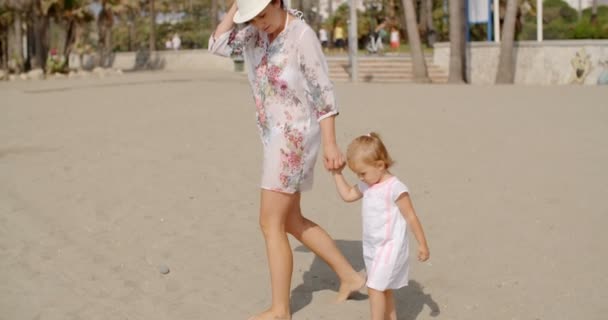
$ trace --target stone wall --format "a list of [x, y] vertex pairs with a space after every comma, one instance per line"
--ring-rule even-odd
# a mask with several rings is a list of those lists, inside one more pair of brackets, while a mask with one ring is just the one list
[[[211, 54], [206, 50], [180, 50], [178, 51], [158, 51], [155, 59], [159, 60], [163, 70], [173, 71], [192, 70], [223, 70], [230, 71], [234, 70], [233, 61], [229, 58], [220, 57]], [[129, 70], [134, 68], [136, 64], [136, 52], [120, 52], [115, 55], [112, 67], [125, 70]]]
[[[599, 82], [608, 81], [608, 40], [578, 40], [556, 41], [551, 40], [542, 42], [530, 41], [515, 42], [515, 55], [516, 63], [515, 84], [544, 85], [581, 83], [593, 85]], [[467, 52], [469, 63], [468, 73], [472, 84], [494, 84], [498, 62], [500, 44], [487, 42], [475, 42], [469, 44]], [[449, 69], [449, 56], [450, 52], [449, 43], [436, 43], [433, 58], [435, 64], [447, 70]]]

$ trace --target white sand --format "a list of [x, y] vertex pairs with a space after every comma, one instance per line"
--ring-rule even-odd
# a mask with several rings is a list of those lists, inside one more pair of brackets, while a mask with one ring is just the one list
[[[203, 73], [136, 73], [102, 79], [0, 83], [0, 320], [241, 319], [268, 306], [270, 296], [263, 239], [257, 227], [258, 188], [261, 149], [255, 126], [253, 103], [247, 83], [239, 74]], [[608, 89], [604, 87], [500, 87], [337, 84], [342, 114], [338, 121], [338, 138], [343, 149], [354, 135], [380, 131], [398, 164], [393, 171], [409, 185], [430, 244], [430, 263], [412, 263], [411, 286], [397, 292], [400, 319], [606, 319], [608, 315], [608, 231]], [[337, 289], [336, 277], [325, 264], [294, 241], [293, 307], [294, 319], [368, 319], [368, 303], [364, 295], [340, 305], [327, 304]], [[315, 189], [303, 197], [305, 213], [328, 230], [353, 264], [361, 270], [359, 204], [344, 205], [337, 197], [331, 181], [318, 162]], [[159, 271], [164, 265], [171, 270], [165, 276]]]

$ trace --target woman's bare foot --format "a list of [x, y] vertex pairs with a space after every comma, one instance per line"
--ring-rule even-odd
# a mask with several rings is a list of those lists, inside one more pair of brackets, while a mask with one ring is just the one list
[[291, 316], [289, 315], [284, 315], [276, 313], [271, 310], [267, 310], [255, 316], [249, 318], [248, 320], [291, 320]]
[[336, 303], [340, 303], [345, 301], [353, 294], [357, 292], [362, 289], [365, 285], [366, 281], [364, 274], [356, 273], [357, 274], [350, 279], [341, 283], [338, 294], [335, 301]]

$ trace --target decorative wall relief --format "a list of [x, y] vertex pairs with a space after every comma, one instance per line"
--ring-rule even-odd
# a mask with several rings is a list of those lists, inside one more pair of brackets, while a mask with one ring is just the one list
[[592, 67], [590, 55], [587, 54], [584, 48], [579, 50], [571, 60], [571, 64], [573, 68], [573, 74], [570, 83], [577, 84], [584, 84], [586, 78], [590, 72]]

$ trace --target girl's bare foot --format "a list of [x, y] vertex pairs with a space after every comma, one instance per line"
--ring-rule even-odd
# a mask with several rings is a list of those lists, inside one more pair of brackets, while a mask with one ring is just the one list
[[255, 316], [249, 318], [248, 320], [291, 320], [291, 316], [289, 315], [285, 315], [274, 312], [271, 310], [267, 310]]
[[336, 303], [340, 303], [345, 301], [353, 294], [357, 292], [362, 289], [365, 285], [366, 281], [364, 275], [360, 273], [355, 273], [357, 274], [350, 279], [342, 282], [340, 286], [338, 294], [336, 298]]

